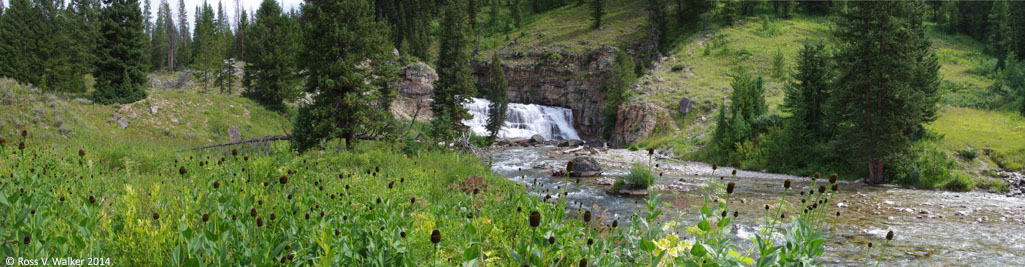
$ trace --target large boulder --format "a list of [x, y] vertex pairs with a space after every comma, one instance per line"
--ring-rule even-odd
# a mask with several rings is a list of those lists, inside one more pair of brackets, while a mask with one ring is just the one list
[[678, 105], [678, 111], [683, 115], [687, 115], [691, 109], [693, 105], [692, 101], [688, 98], [687, 97], [683, 97], [680, 101]]
[[535, 145], [544, 144], [545, 142], [545, 140], [543, 136], [535, 134], [536, 135], [531, 136], [529, 141]]
[[669, 131], [676, 131], [677, 127], [669, 115], [669, 111], [659, 106], [649, 103], [628, 103], [620, 106], [617, 113], [617, 120], [611, 140], [611, 143], [615, 146], [623, 146], [640, 141], [652, 134]]
[[579, 140], [564, 140], [557, 145], [560, 147], [575, 147], [580, 146], [584, 144], [583, 141]]
[[600, 176], [602, 171], [602, 167], [597, 160], [591, 157], [581, 156], [582, 157], [577, 157], [571, 160], [573, 165], [573, 169], [570, 175], [576, 177], [589, 177]]

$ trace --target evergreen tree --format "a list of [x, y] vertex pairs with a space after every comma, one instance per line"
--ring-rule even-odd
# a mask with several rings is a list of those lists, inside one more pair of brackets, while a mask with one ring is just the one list
[[510, 11], [510, 15], [513, 20], [515, 28], [517, 29], [521, 28], [522, 24], [521, 4], [520, 0], [508, 0]]
[[720, 11], [720, 14], [726, 26], [730, 26], [734, 25], [739, 8], [739, 0], [726, 0], [723, 6]]
[[389, 89], [383, 77], [393, 77], [394, 71], [387, 62], [393, 59], [387, 27], [383, 22], [375, 21], [373, 5], [366, 0], [307, 1], [302, 10], [305, 49], [301, 60], [308, 75], [306, 79], [306, 92], [313, 95], [313, 103], [300, 108], [295, 123], [292, 147], [299, 151], [305, 151], [316, 146], [325, 139], [337, 136], [345, 139], [347, 148], [352, 149], [358, 133], [367, 132], [384, 127], [382, 123], [391, 120], [387, 105], [395, 98], [395, 93]]
[[93, 95], [93, 100], [99, 103], [130, 103], [146, 98], [146, 92], [144, 87], [147, 78], [145, 73], [146, 63], [142, 16], [138, 0], [112, 0], [108, 6], [102, 9], [101, 31], [102, 36], [96, 73], [96, 90]]
[[1012, 47], [1012, 31], [1010, 23], [1010, 11], [1006, 0], [1002, 0], [993, 2], [991, 10], [988, 17], [989, 29], [988, 41], [989, 40], [991, 54], [998, 59], [997, 68], [1003, 68], [1006, 56]]
[[1019, 59], [1025, 60], [1025, 1], [1014, 1], [1009, 3], [1010, 14], [1011, 34], [1012, 43], [1011, 50], [1017, 55]]
[[945, 1], [941, 4], [939, 13], [937, 17], [937, 25], [947, 33], [955, 33], [958, 28], [960, 15], [958, 9], [956, 2], [952, 0], [947, 0], [949, 1]]
[[836, 17], [837, 28], [834, 34], [839, 50], [836, 56], [838, 73], [830, 103], [837, 122], [850, 128], [838, 130], [847, 134], [839, 139], [848, 142], [856, 154], [864, 159], [868, 170], [867, 183], [881, 183], [889, 180], [886, 167], [907, 153], [916, 132], [920, 132], [922, 125], [935, 118], [938, 63], [929, 48], [931, 44], [925, 33], [922, 22], [924, 5], [920, 2], [893, 1], [889, 2], [850, 2], [845, 10]]
[[600, 28], [602, 24], [602, 18], [606, 12], [605, 10], [606, 0], [591, 0], [590, 5], [591, 5], [593, 26], [592, 27], [596, 29]]
[[294, 100], [299, 96], [298, 79], [296, 61], [299, 49], [298, 44], [297, 26], [293, 26], [290, 18], [283, 14], [279, 4], [274, 0], [264, 0], [255, 14], [256, 16], [247, 35], [246, 48], [244, 61], [248, 63], [244, 70], [243, 84], [247, 89], [242, 95], [275, 111], [285, 112], [285, 102]]
[[833, 155], [822, 155], [816, 148], [828, 142], [832, 135], [827, 114], [827, 103], [832, 75], [830, 67], [829, 55], [825, 51], [825, 43], [805, 43], [799, 53], [796, 72], [784, 88], [785, 95], [782, 109], [790, 114], [785, 121], [782, 146], [774, 148], [780, 150], [769, 153], [777, 169], [803, 169], [818, 162], [820, 167], [823, 160]]
[[610, 74], [603, 81], [602, 89], [606, 94], [602, 109], [603, 125], [603, 137], [607, 139], [611, 138], [616, 126], [619, 107], [627, 100], [627, 91], [636, 78], [635, 65], [635, 59], [620, 49], [618, 49], [615, 55]]
[[503, 69], [502, 63], [500, 58], [496, 53], [492, 58], [489, 70], [489, 83], [488, 98], [491, 102], [488, 109], [489, 115], [487, 125], [487, 129], [490, 134], [489, 139], [493, 141], [497, 136], [505, 120], [508, 103], [507, 89], [508, 85]]
[[249, 28], [249, 23], [247, 14], [245, 10], [241, 10], [239, 14], [238, 22], [235, 33], [234, 57], [240, 59], [244, 58], [245, 42], [245, 37], [247, 33], [247, 29]]
[[87, 21], [76, 15], [69, 9], [64, 9], [59, 3], [42, 1], [14, 0], [6, 10], [0, 28], [0, 75], [12, 78], [21, 82], [30, 83], [42, 89], [50, 91], [85, 92], [84, 74], [91, 69], [93, 40]]
[[475, 89], [470, 82], [472, 77], [469, 67], [471, 56], [467, 46], [470, 40], [467, 30], [468, 19], [464, 11], [466, 7], [465, 2], [458, 0], [453, 0], [445, 10], [440, 37], [440, 48], [437, 66], [438, 79], [433, 94], [432, 110], [435, 115], [440, 114], [450, 116], [451, 128], [457, 132], [463, 132], [465, 128], [462, 121], [471, 117], [463, 106], [474, 93]]
[[666, 0], [647, 0], [648, 21], [650, 46], [652, 46], [651, 53], [652, 58], [656, 59], [661, 57], [662, 49], [668, 48], [666, 44], [669, 41], [667, 37], [669, 28], [665, 13], [666, 5]]
[[222, 39], [218, 32], [218, 28], [213, 9], [209, 4], [205, 3], [201, 8], [197, 10], [195, 28], [192, 47], [194, 62], [193, 66], [197, 71], [196, 75], [202, 82], [204, 87], [204, 91], [208, 91], [211, 80], [215, 77], [217, 71], [222, 67], [223, 61], [223, 47], [221, 44]]
[[[178, 19], [177, 23], [179, 27], [178, 32], [179, 35], [177, 39], [178, 51], [174, 54], [178, 57], [175, 60], [175, 71], [191, 63], [193, 54], [192, 49], [192, 41], [190, 37], [189, 22], [187, 16], [186, 6], [183, 0], [179, 0], [178, 13]], [[199, 15], [199, 11], [194, 18], [198, 19]]]

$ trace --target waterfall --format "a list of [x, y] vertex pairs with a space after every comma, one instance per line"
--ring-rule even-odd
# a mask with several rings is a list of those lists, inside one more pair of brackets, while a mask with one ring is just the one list
[[[573, 117], [572, 110], [560, 107], [554, 107], [531, 104], [509, 103], [505, 120], [499, 132], [498, 137], [503, 138], [528, 138], [536, 134], [541, 136], [548, 140], [558, 140], [581, 139], [573, 127]], [[472, 102], [464, 104], [473, 118], [463, 121], [475, 135], [485, 136], [489, 134], [486, 128], [490, 101], [479, 98], [472, 98]]]

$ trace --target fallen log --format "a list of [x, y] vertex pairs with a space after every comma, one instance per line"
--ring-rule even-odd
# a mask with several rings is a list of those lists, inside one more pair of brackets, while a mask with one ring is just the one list
[[575, 148], [563, 151], [562, 153], [565, 154], [573, 153], [579, 151], [583, 150], [585, 148], [584, 146], [580, 146], [580, 147]]

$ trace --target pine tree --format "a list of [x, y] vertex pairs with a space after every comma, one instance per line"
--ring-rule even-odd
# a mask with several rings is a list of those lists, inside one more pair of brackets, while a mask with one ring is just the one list
[[941, 4], [939, 13], [937, 17], [937, 23], [945, 32], [950, 33], [956, 33], [959, 22], [959, 17], [960, 17], [958, 9], [956, 2], [952, 0], [947, 0], [949, 1], [945, 1]]
[[154, 71], [158, 71], [166, 68], [166, 65], [168, 45], [167, 41], [168, 37], [166, 29], [167, 25], [168, 8], [166, 4], [166, 0], [161, 0], [158, 4], [158, 10], [156, 14], [156, 18], [150, 35], [150, 46], [149, 57], [150, 69]]
[[222, 67], [223, 61], [223, 47], [221, 44], [222, 38], [218, 32], [218, 28], [213, 9], [209, 4], [204, 3], [202, 7], [197, 10], [195, 28], [192, 47], [194, 62], [193, 66], [197, 71], [196, 75], [202, 82], [205, 92], [209, 90], [210, 83], [215, 77], [218, 70]]
[[497, 136], [505, 120], [508, 103], [507, 89], [508, 85], [503, 69], [503, 64], [497, 53], [492, 58], [489, 70], [489, 83], [488, 98], [491, 102], [488, 109], [489, 115], [487, 125], [487, 129], [490, 134], [489, 139], [493, 141]]
[[662, 49], [668, 48], [667, 43], [669, 41], [667, 37], [669, 29], [665, 13], [666, 5], [666, 0], [647, 0], [648, 24], [649, 30], [648, 34], [651, 47], [652, 45], [651, 56], [656, 59], [661, 57]]
[[846, 10], [836, 17], [837, 28], [834, 34], [839, 50], [836, 54], [838, 74], [830, 103], [836, 121], [852, 128], [840, 140], [851, 143], [855, 153], [864, 159], [868, 170], [867, 183], [881, 183], [889, 180], [886, 167], [907, 153], [916, 132], [921, 130], [923, 124], [935, 118], [938, 79], [936, 58], [929, 49], [931, 43], [926, 36], [922, 21], [924, 5], [920, 2], [893, 1], [889, 2], [850, 2]]
[[740, 5], [739, 0], [726, 0], [725, 3], [720, 11], [725, 25], [728, 26], [733, 26], [736, 21], [737, 14], [740, 7], [738, 6]]
[[785, 119], [782, 137], [782, 145], [771, 149], [777, 149], [769, 154], [778, 169], [801, 169], [823, 161], [828, 155], [820, 155], [816, 147], [828, 142], [832, 135], [827, 114], [827, 103], [832, 75], [830, 67], [829, 55], [825, 51], [825, 44], [820, 42], [806, 43], [799, 52], [796, 71], [790, 81], [784, 87], [785, 96], [782, 109], [791, 115]]
[[442, 27], [440, 35], [440, 48], [437, 66], [438, 79], [433, 92], [432, 112], [436, 115], [443, 114], [450, 116], [451, 128], [457, 132], [463, 132], [465, 128], [462, 121], [471, 117], [463, 106], [474, 93], [475, 89], [470, 82], [472, 78], [469, 66], [471, 57], [468, 45], [470, 41], [467, 24], [468, 20], [465, 13], [466, 6], [464, 1], [453, 0], [444, 12]]
[[593, 24], [592, 28], [596, 29], [600, 28], [602, 24], [602, 19], [605, 13], [606, 13], [605, 8], [606, 3], [605, 0], [591, 0], [590, 4], [592, 12], [591, 12]]
[[513, 20], [515, 28], [517, 29], [521, 28], [522, 24], [521, 4], [520, 0], [509, 0], [510, 15]]
[[1002, 0], [993, 2], [992, 7], [988, 17], [988, 25], [989, 34], [988, 39], [991, 46], [989, 49], [994, 57], [998, 59], [997, 68], [1003, 68], [1006, 56], [1012, 47], [1012, 29], [1010, 23], [1010, 11], [1006, 0]]
[[345, 139], [347, 149], [353, 149], [357, 134], [383, 128], [383, 123], [390, 120], [388, 105], [396, 96], [381, 77], [393, 77], [394, 71], [387, 62], [393, 59], [390, 39], [386, 24], [375, 20], [373, 5], [366, 0], [334, 0], [330, 1], [312, 1], [303, 6], [304, 43], [306, 48], [301, 58], [307, 77], [305, 86], [306, 92], [313, 95], [313, 103], [300, 108], [295, 124], [292, 147], [299, 151], [305, 151], [316, 146], [325, 139], [338, 136]]
[[1019, 59], [1025, 60], [1025, 1], [1015, 1], [1010, 3], [1009, 9], [1011, 13], [1010, 17], [1012, 46], [1011, 50], [1017, 55]]
[[91, 32], [86, 20], [78, 16], [70, 10], [51, 2], [33, 2], [26, 0], [16, 0], [10, 2], [0, 25], [0, 76], [6, 76], [25, 83], [29, 83], [48, 91], [85, 92], [85, 84], [83, 75], [92, 68], [93, 58], [91, 53], [94, 46]]
[[145, 70], [146, 66], [145, 45], [143, 30], [142, 16], [138, 0], [115, 0], [102, 10], [101, 31], [103, 37], [101, 40], [99, 60], [96, 73], [97, 85], [92, 99], [99, 103], [131, 103], [145, 98], [147, 94], [144, 87], [147, 80]]
[[[178, 33], [179, 35], [177, 39], [178, 51], [174, 54], [177, 56], [176, 60], [175, 71], [191, 63], [193, 54], [192, 49], [192, 41], [190, 37], [189, 23], [186, 11], [186, 6], [183, 0], [179, 0], [177, 25], [179, 26]], [[193, 19], [198, 19], [198, 11]]]
[[235, 41], [234, 50], [235, 50], [234, 55], [235, 58], [244, 59], [245, 43], [245, 39], [249, 25], [248, 17], [246, 11], [242, 10], [240, 13], [236, 27]]
[[275, 111], [285, 112], [285, 102], [295, 100], [299, 95], [298, 81], [296, 61], [298, 48], [297, 26], [293, 26], [290, 18], [283, 14], [279, 4], [274, 0], [264, 0], [255, 14], [256, 16], [247, 35], [246, 48], [244, 61], [248, 63], [244, 71], [243, 84], [247, 89], [242, 95]]
[[607, 139], [611, 138], [616, 126], [619, 107], [627, 100], [626, 92], [636, 79], [635, 64], [634, 58], [629, 55], [621, 49], [617, 49], [612, 65], [611, 72], [603, 82], [602, 89], [606, 94], [602, 109], [603, 125], [602, 129], [603, 137]]

